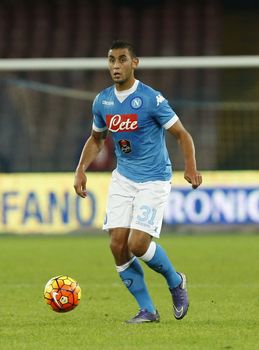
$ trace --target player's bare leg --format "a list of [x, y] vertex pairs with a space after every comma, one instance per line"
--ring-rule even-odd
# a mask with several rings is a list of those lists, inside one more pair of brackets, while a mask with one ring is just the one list
[[146, 232], [135, 229], [131, 229], [128, 240], [128, 245], [129, 249], [135, 256], [140, 257], [145, 254], [149, 247], [153, 237], [147, 233]]
[[130, 233], [130, 229], [128, 228], [114, 228], [109, 230], [110, 238], [110, 248], [114, 257], [115, 262], [117, 266], [123, 265], [124, 264], [128, 262], [131, 258], [131, 254], [128, 247], [128, 238]]

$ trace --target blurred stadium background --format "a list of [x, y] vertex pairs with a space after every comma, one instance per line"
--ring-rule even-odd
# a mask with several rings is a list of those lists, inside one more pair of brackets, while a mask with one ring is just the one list
[[[133, 42], [140, 57], [185, 56], [259, 55], [259, 5], [258, 1], [210, 0], [199, 1], [143, 0], [48, 0], [27, 1], [1, 0], [0, 5], [0, 55], [1, 59], [30, 58], [60, 58], [105, 57], [111, 41], [120, 38]], [[108, 72], [104, 70], [86, 70], [82, 69], [64, 70], [0, 70], [0, 172], [5, 173], [73, 172], [83, 145], [91, 130], [91, 106], [93, 98], [98, 91], [111, 84]], [[195, 140], [199, 170], [220, 171], [259, 170], [259, 67], [169, 69], [141, 69], [141, 64], [135, 76], [163, 92]], [[104, 152], [92, 165], [91, 170], [106, 172], [113, 169], [112, 142], [108, 140]], [[168, 140], [172, 159], [176, 170], [183, 170], [183, 163], [176, 144], [172, 140]]]

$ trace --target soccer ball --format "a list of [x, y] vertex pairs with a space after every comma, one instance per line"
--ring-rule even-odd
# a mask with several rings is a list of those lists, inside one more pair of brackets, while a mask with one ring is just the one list
[[79, 304], [81, 297], [81, 289], [77, 281], [70, 277], [65, 275], [61, 275], [52, 278], [48, 281], [45, 287], [44, 292], [44, 297], [45, 301], [54, 311], [59, 312], [67, 312], [72, 310]]

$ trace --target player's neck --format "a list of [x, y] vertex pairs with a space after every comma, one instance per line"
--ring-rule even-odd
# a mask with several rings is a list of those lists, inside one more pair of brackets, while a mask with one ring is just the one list
[[119, 91], [129, 90], [134, 84], [135, 83], [135, 79], [133, 76], [132, 78], [120, 84], [115, 84], [116, 90]]

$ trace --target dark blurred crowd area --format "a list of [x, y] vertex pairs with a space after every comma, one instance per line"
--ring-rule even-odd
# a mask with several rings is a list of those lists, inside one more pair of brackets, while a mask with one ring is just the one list
[[[259, 55], [259, 1], [209, 0], [200, 1], [146, 0], [27, 0], [0, 0], [0, 57], [5, 59], [22, 58], [52, 58], [105, 57], [109, 46], [114, 39], [122, 39], [130, 41], [135, 45], [138, 56], [195, 56], [226, 55]], [[91, 108], [92, 101], [55, 95], [49, 90], [38, 92], [30, 86], [19, 82], [39, 82], [45, 84], [95, 93], [111, 84], [108, 71], [73, 71], [0, 71], [0, 171], [5, 172], [30, 171], [69, 171], [73, 170], [85, 140], [90, 134], [92, 125]], [[136, 74], [138, 78], [163, 93], [194, 137], [197, 148], [200, 168], [209, 170], [220, 169], [256, 169], [259, 165], [257, 158], [259, 123], [258, 110], [247, 113], [236, 106], [233, 110], [218, 105], [220, 101], [241, 103], [257, 101], [259, 96], [259, 69], [223, 69], [141, 70], [141, 65]], [[112, 151], [113, 146], [109, 138], [105, 150], [92, 166], [92, 170], [110, 170], [115, 166]], [[181, 157], [174, 143], [168, 145], [177, 169], [182, 168]], [[252, 147], [247, 147], [253, 138]], [[247, 120], [249, 131], [245, 128]]]

